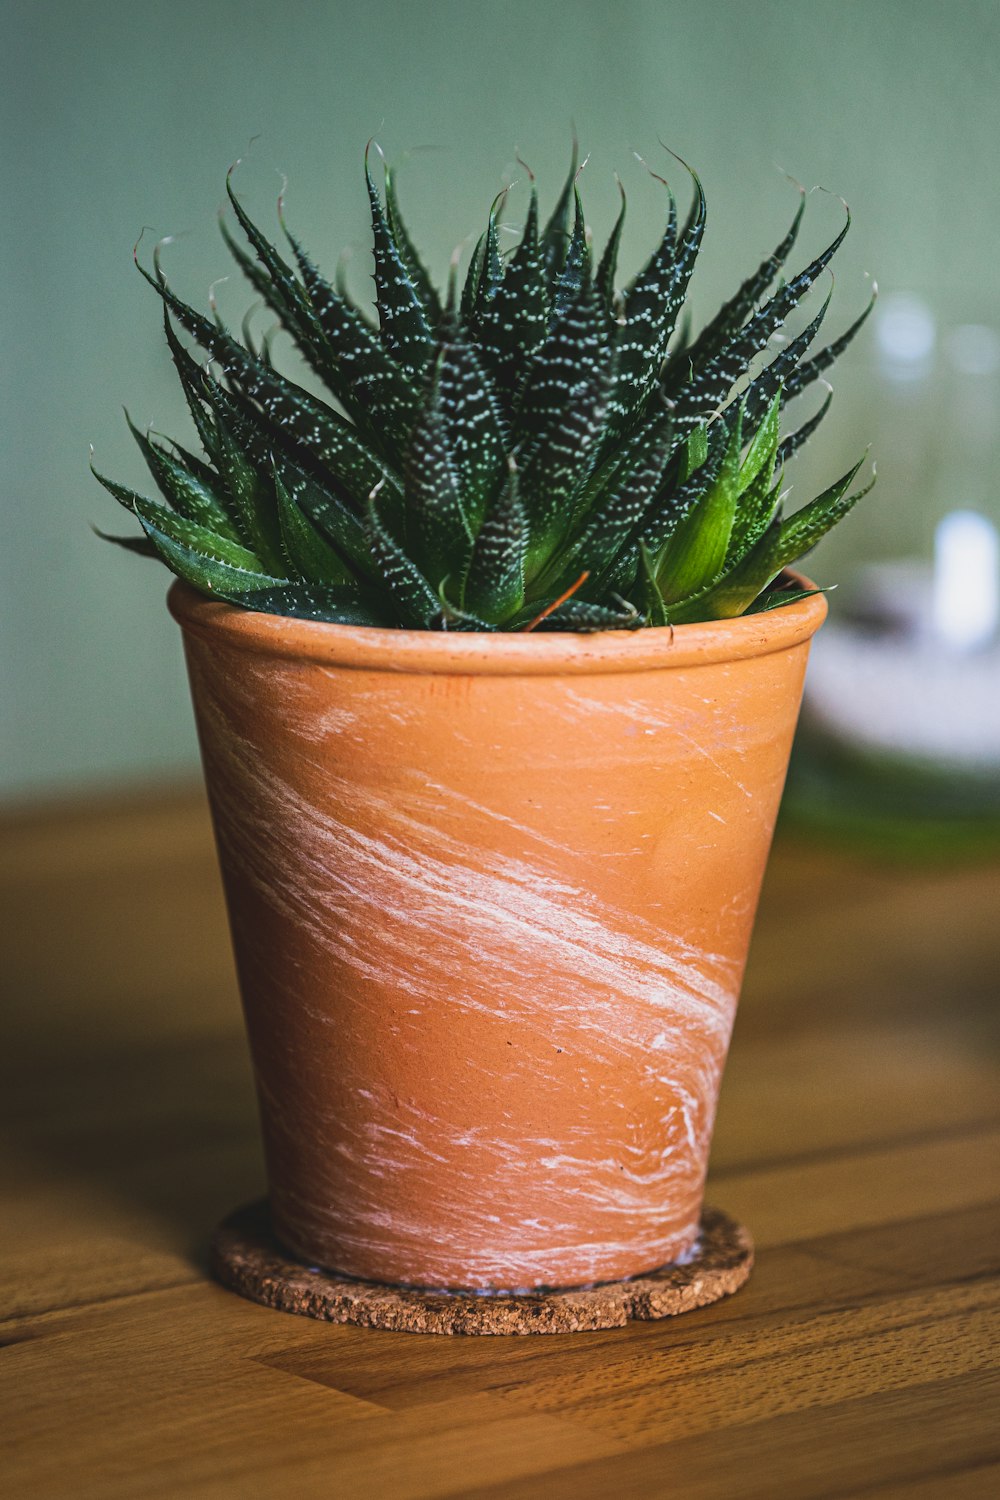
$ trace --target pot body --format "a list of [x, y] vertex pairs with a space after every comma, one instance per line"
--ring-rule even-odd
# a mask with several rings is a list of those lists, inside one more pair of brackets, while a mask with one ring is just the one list
[[719, 624], [596, 636], [447, 636], [335, 626], [257, 615], [204, 600], [177, 585], [170, 603], [182, 626], [258, 1092], [275, 1232], [304, 1261], [372, 1281], [477, 1291], [578, 1285], [635, 1275], [684, 1256], [696, 1238], [717, 1096], [801, 693], [809, 639], [826, 612], [820, 596], [762, 615]]

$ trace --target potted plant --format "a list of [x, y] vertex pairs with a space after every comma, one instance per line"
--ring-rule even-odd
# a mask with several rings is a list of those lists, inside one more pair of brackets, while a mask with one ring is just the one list
[[169, 598], [184, 639], [257, 1082], [276, 1237], [300, 1261], [367, 1282], [468, 1292], [525, 1292], [627, 1279], [690, 1256], [697, 1241], [713, 1116], [759, 889], [782, 787], [810, 638], [826, 613], [819, 591], [785, 570], [853, 506], [857, 465], [804, 507], [784, 513], [783, 470], [830, 404], [782, 434], [783, 409], [826, 370], [865, 319], [811, 353], [830, 295], [792, 338], [772, 342], [829, 264], [849, 225], [803, 269], [779, 281], [800, 227], [805, 195], [783, 240], [696, 335], [681, 315], [706, 223], [699, 177], [684, 222], [662, 178], [667, 227], [648, 263], [619, 291], [616, 264], [625, 204], [599, 257], [592, 252], [574, 166], [543, 228], [534, 183], [517, 248], [502, 251], [499, 195], [460, 287], [455, 263], [444, 296], [433, 285], [403, 224], [391, 171], [380, 194], [367, 163], [378, 323], [322, 276], [278, 211], [286, 248], [279, 253], [226, 186], [246, 247], [224, 228], [231, 253], [330, 394], [321, 400], [276, 370], [267, 352], [192, 309], [166, 283], [158, 253], [143, 274], [163, 301], [167, 338], [203, 453], [133, 430], [163, 501], [97, 476], [143, 527], [126, 545], [162, 559], [179, 578]]

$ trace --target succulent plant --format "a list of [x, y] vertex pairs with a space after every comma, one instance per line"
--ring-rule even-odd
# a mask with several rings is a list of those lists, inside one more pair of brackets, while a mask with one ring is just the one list
[[[98, 480], [139, 520], [145, 536], [109, 539], [158, 557], [198, 591], [249, 609], [320, 620], [422, 629], [588, 631], [717, 619], [773, 607], [801, 595], [781, 571], [811, 548], [871, 486], [850, 492], [861, 462], [804, 507], [784, 516], [782, 467], [816, 429], [831, 402], [782, 436], [782, 409], [825, 371], [861, 326], [872, 305], [836, 340], [810, 353], [831, 296], [796, 336], [775, 339], [841, 245], [851, 219], [819, 255], [787, 281], [778, 279], [799, 233], [805, 194], [782, 241], [696, 335], [681, 316], [705, 229], [706, 198], [694, 171], [692, 203], [684, 223], [664, 178], [666, 228], [654, 254], [622, 291], [615, 286], [625, 200], [599, 260], [594, 256], [583, 214], [575, 155], [569, 176], [543, 228], [533, 178], [523, 231], [512, 254], [500, 249], [504, 192], [496, 198], [460, 290], [454, 261], [445, 295], [434, 286], [405, 227], [389, 167], [381, 196], [365, 159], [372, 218], [377, 325], [353, 302], [344, 284], [325, 280], [279, 213], [284, 254], [251, 221], [227, 177], [227, 192], [246, 246], [222, 227], [232, 256], [330, 394], [321, 400], [279, 372], [244, 324], [244, 342], [179, 299], [164, 278], [158, 251], [145, 276], [163, 301], [166, 337], [205, 456], [131, 427], [164, 501], [152, 501], [98, 473]], [[178, 329], [202, 350], [195, 358]]]

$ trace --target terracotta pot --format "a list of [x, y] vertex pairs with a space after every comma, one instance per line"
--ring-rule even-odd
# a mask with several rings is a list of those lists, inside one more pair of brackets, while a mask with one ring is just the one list
[[169, 601], [183, 631], [256, 1077], [276, 1234], [306, 1262], [373, 1281], [474, 1290], [569, 1286], [632, 1276], [684, 1256], [696, 1239], [718, 1090], [801, 693], [809, 640], [826, 615], [822, 596], [737, 621], [591, 636], [436, 634], [329, 625], [255, 614], [208, 601], [177, 585]]

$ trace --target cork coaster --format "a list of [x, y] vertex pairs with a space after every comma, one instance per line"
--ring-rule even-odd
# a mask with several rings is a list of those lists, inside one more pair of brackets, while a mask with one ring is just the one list
[[348, 1279], [303, 1265], [285, 1252], [271, 1234], [266, 1200], [238, 1209], [218, 1227], [212, 1241], [212, 1268], [219, 1281], [242, 1296], [276, 1309], [329, 1322], [427, 1334], [510, 1335], [570, 1333], [624, 1326], [630, 1319], [649, 1320], [674, 1316], [707, 1305], [737, 1291], [747, 1279], [753, 1266], [753, 1244], [747, 1229], [718, 1209], [704, 1208], [696, 1254], [685, 1264], [669, 1266], [636, 1278], [585, 1288], [516, 1295], [428, 1292]]

